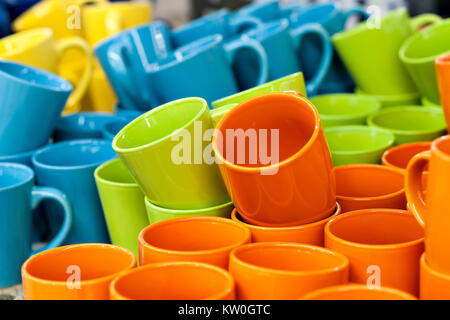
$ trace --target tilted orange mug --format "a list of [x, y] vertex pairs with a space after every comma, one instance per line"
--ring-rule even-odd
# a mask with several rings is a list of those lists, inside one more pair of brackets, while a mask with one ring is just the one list
[[[406, 193], [410, 211], [412, 211], [419, 223], [425, 227], [425, 242], [427, 262], [432, 269], [445, 274], [450, 274], [450, 256], [449, 252], [450, 244], [450, 199], [449, 195], [450, 189], [450, 136], [444, 136], [434, 141], [431, 146], [431, 151], [422, 153], [414, 157], [409, 164], [406, 173]], [[422, 173], [429, 165], [429, 171], [427, 191], [425, 200], [422, 184]]]

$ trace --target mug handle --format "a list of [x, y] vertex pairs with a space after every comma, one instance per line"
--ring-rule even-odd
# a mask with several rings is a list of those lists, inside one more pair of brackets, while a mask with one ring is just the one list
[[291, 31], [291, 37], [293, 41], [296, 51], [299, 51], [301, 47], [301, 41], [304, 36], [308, 34], [313, 34], [318, 36], [321, 42], [322, 46], [323, 53], [321, 61], [318, 70], [310, 82], [306, 86], [308, 96], [313, 96], [317, 91], [324, 80], [326, 75], [330, 68], [333, 56], [333, 48], [329, 36], [327, 32], [323, 27], [316, 23], [311, 23], [297, 28]]
[[364, 19], [362, 20], [367, 20], [370, 16], [367, 12], [364, 7], [360, 6], [354, 6], [349, 9], [344, 11], [343, 13], [344, 19], [344, 25], [352, 15], [359, 15]]
[[50, 249], [60, 246], [67, 237], [71, 228], [73, 216], [72, 209], [71, 205], [66, 195], [57, 189], [48, 187], [33, 187], [32, 192], [31, 206], [33, 210], [44, 200], [48, 199], [57, 201], [62, 205], [63, 209], [64, 219], [61, 228], [58, 232], [48, 244], [44, 248], [32, 252], [31, 255]]
[[57, 44], [58, 59], [60, 60], [66, 51], [73, 48], [77, 48], [81, 50], [84, 54], [86, 58], [86, 63], [81, 77], [69, 98], [67, 102], [67, 106], [70, 111], [80, 111], [78, 110], [72, 110], [74, 106], [78, 104], [81, 100], [85, 94], [92, 78], [94, 65], [94, 58], [93, 53], [87, 42], [81, 38], [77, 37], [68, 38], [59, 40]]
[[231, 30], [232, 34], [238, 34], [243, 32], [246, 30], [259, 27], [263, 25], [263, 23], [259, 19], [252, 17], [235, 17], [230, 23]]
[[425, 226], [425, 216], [426, 203], [423, 195], [424, 193], [421, 187], [422, 185], [422, 174], [426, 166], [429, 162], [431, 157], [431, 152], [427, 151], [419, 154], [412, 158], [409, 163], [407, 167], [406, 174], [405, 186], [407, 201], [408, 199], [409, 209], [414, 215], [416, 219], [420, 225]]
[[110, 36], [115, 34], [118, 33], [124, 29], [124, 24], [123, 17], [120, 12], [119, 10], [110, 10], [106, 15], [104, 20], [104, 24], [107, 36]]
[[225, 44], [224, 48], [227, 54], [228, 60], [232, 63], [236, 60], [236, 52], [244, 48], [247, 48], [255, 52], [257, 56], [259, 65], [259, 73], [258, 77], [257, 82], [254, 86], [258, 86], [267, 82], [269, 75], [269, 67], [268, 62], [267, 55], [265, 50], [260, 43], [255, 40], [246, 38], [248, 39], [234, 41], [230, 43]]
[[442, 21], [442, 17], [438, 15], [434, 14], [422, 14], [410, 19], [410, 24], [412, 29], [414, 33], [420, 31], [421, 28], [426, 25], [430, 24], [434, 24], [439, 22]]

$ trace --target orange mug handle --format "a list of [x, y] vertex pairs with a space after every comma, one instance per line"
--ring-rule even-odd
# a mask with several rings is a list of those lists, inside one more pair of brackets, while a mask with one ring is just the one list
[[406, 172], [406, 179], [405, 184], [406, 196], [408, 201], [409, 209], [414, 215], [416, 219], [420, 225], [425, 226], [425, 215], [426, 203], [424, 197], [424, 191], [422, 188], [422, 175], [426, 167], [429, 163], [431, 156], [431, 152], [427, 151], [419, 154], [412, 158], [407, 167]]

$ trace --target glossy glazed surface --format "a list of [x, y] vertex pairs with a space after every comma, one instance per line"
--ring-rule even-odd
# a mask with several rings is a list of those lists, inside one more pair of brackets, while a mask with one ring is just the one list
[[420, 299], [425, 300], [446, 300], [450, 299], [450, 275], [441, 273], [435, 270], [431, 269], [427, 261], [427, 255], [425, 252], [420, 259], [421, 270], [420, 268]]
[[369, 288], [365, 285], [361, 285], [349, 284], [351, 285], [337, 286], [318, 290], [307, 295], [301, 298], [303, 300], [371, 300], [369, 301], [378, 300], [417, 300], [417, 298], [405, 292], [395, 289], [388, 288], [372, 289]]

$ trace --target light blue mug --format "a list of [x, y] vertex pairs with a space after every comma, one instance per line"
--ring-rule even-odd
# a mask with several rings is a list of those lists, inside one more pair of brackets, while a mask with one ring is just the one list
[[271, 22], [283, 18], [288, 18], [291, 14], [305, 10], [306, 6], [297, 2], [293, 2], [286, 5], [280, 5], [279, 0], [269, 0], [267, 1], [255, 1], [239, 9], [235, 13], [235, 17], [251, 17], [256, 18], [264, 22]]
[[[116, 157], [110, 141], [94, 139], [90, 140], [73, 140], [50, 145], [36, 152], [32, 158], [33, 165], [35, 169], [38, 185], [58, 188], [64, 192], [71, 201], [73, 210], [73, 224], [64, 244], [91, 243], [109, 243], [109, 237], [94, 177], [94, 171], [99, 165]], [[55, 231], [61, 223], [59, 211], [59, 207], [55, 206], [51, 203], [46, 203], [45, 208], [51, 231]]]
[[[70, 231], [72, 223], [72, 212], [71, 205], [66, 195], [57, 189], [45, 187], [34, 187], [34, 174], [33, 170], [26, 166], [12, 163], [0, 163], [0, 206], [1, 210], [0, 219], [0, 288], [8, 287], [17, 284], [21, 282], [21, 277], [20, 270], [22, 265], [32, 254], [59, 246], [63, 243]], [[62, 207], [63, 211], [61, 218], [62, 222], [60, 227], [51, 241], [43, 248], [37, 251], [32, 251], [31, 247], [32, 241], [32, 212], [43, 200], [54, 200]]]
[[30, 151], [48, 143], [51, 134], [73, 88], [69, 82], [51, 73], [39, 69], [5, 60], [0, 60], [0, 97], [1, 101], [0, 108], [0, 156], [12, 155]]
[[[320, 60], [320, 66], [315, 75], [307, 84], [307, 89], [308, 95], [314, 95], [317, 91], [322, 83], [331, 65], [333, 49], [327, 33], [319, 24], [308, 24], [289, 31], [289, 22], [286, 18], [275, 22], [268, 23], [259, 28], [251, 30], [241, 36], [244, 39], [252, 39], [260, 43], [264, 48], [267, 56], [269, 67], [269, 74], [268, 81], [272, 81], [297, 72], [302, 71], [304, 65], [308, 64], [310, 60], [301, 61], [298, 56], [304, 49], [302, 40], [306, 35], [311, 35], [319, 39], [322, 49], [318, 56]], [[254, 86], [257, 69], [253, 57], [246, 52], [242, 52], [239, 59], [236, 60], [236, 68], [238, 75], [242, 82], [241, 86], [245, 88], [250, 88]]]
[[[355, 15], [359, 15], [364, 19], [368, 19], [368, 14], [362, 6], [354, 6], [346, 10], [342, 10], [338, 3], [327, 3], [325, 4], [319, 4], [311, 6], [302, 12], [296, 12], [290, 16], [290, 27], [292, 30], [310, 23], [318, 23], [327, 31], [330, 37], [339, 32], [345, 29], [345, 26], [349, 18]], [[323, 94], [343, 92], [353, 92], [355, 85], [352, 78], [336, 52], [333, 49], [333, 60], [330, 68], [326, 75], [324, 80], [317, 93]], [[321, 65], [320, 54], [322, 50], [322, 43], [316, 38], [307, 38], [303, 46], [303, 49], [300, 54], [303, 61], [309, 61], [304, 66], [303, 71], [305, 75], [306, 81], [312, 79]]]

